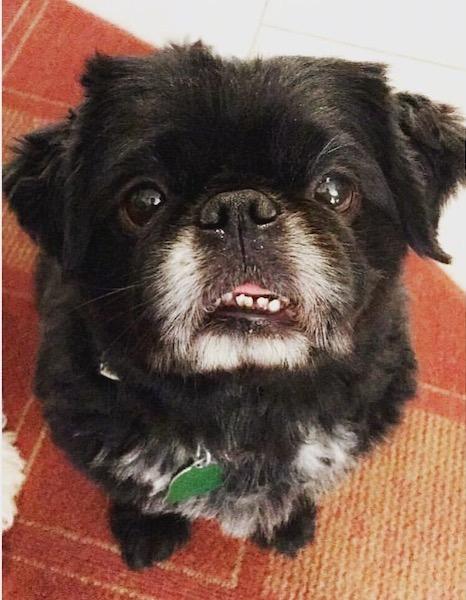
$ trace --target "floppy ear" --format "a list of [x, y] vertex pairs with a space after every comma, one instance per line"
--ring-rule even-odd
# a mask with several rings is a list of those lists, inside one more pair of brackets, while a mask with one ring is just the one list
[[416, 190], [407, 197], [400, 208], [409, 243], [418, 254], [427, 256], [444, 263], [450, 262], [450, 258], [439, 246], [437, 240], [437, 229], [441, 209], [449, 195], [453, 193], [458, 184], [465, 184], [465, 130], [460, 116], [450, 106], [435, 103], [423, 96], [398, 92], [395, 96], [397, 119], [403, 141], [407, 146], [407, 162], [416, 179]]
[[64, 144], [67, 137], [69, 125], [67, 121], [30, 133], [21, 138], [13, 149], [16, 156], [5, 168], [3, 180], [3, 189], [9, 201], [10, 206], [15, 213], [21, 226], [40, 247], [51, 255], [61, 259], [63, 243], [65, 188], [64, 161]]

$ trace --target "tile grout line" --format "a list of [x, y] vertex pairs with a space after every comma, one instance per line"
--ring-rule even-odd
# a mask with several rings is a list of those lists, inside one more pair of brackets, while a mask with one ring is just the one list
[[260, 30], [264, 23], [264, 18], [269, 4], [269, 0], [265, 0], [261, 13], [258, 20], [258, 24], [254, 33], [251, 45], [250, 46], [247, 55], [250, 59], [259, 35]]
[[303, 31], [295, 30], [284, 27], [263, 23], [262, 27], [291, 34], [307, 37], [337, 44], [342, 46], [346, 46], [359, 49], [377, 53], [390, 57], [397, 57], [423, 63], [430, 65], [447, 69], [460, 73], [465, 73], [466, 69], [452, 65], [437, 62], [408, 55], [375, 48], [370, 46], [363, 46], [351, 42], [343, 41], [330, 37], [317, 34], [307, 33]]

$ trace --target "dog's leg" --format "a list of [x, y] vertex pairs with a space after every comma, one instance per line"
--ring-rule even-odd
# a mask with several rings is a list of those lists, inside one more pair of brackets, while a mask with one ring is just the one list
[[137, 508], [127, 505], [113, 504], [110, 510], [110, 523], [112, 531], [120, 546], [122, 557], [131, 569], [142, 569], [150, 566], [155, 563], [168, 559], [175, 549], [183, 545], [188, 541], [190, 533], [190, 522], [180, 515], [170, 514], [144, 515]]
[[284, 524], [278, 527], [273, 533], [271, 538], [266, 538], [260, 531], [253, 536], [253, 541], [262, 548], [274, 549], [280, 553], [292, 557], [296, 555], [298, 551], [313, 539], [315, 530], [316, 508], [314, 503], [306, 498], [302, 497], [293, 510], [288, 521]]

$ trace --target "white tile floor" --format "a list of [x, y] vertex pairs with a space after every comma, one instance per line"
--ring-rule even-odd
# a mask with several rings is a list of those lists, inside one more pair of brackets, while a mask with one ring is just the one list
[[[156, 46], [172, 41], [194, 41], [200, 38], [223, 54], [244, 57], [259, 55], [298, 54], [320, 56], [337, 56], [353, 60], [379, 61], [388, 64], [391, 81], [396, 88], [422, 93], [440, 101], [448, 102], [459, 108], [466, 116], [466, 37], [464, 33], [466, 18], [466, 3], [462, 0], [445, 0], [434, 2], [423, 0], [392, 0], [385, 2], [368, 0], [222, 0], [72, 0], [78, 5], [114, 23]], [[450, 203], [442, 218], [439, 237], [442, 245], [454, 258], [453, 264], [444, 270], [466, 290], [466, 190], [462, 190]]]

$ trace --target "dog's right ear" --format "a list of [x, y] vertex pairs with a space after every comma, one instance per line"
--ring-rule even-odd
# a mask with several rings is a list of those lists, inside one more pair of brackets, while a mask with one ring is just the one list
[[63, 245], [65, 186], [64, 162], [65, 144], [69, 130], [69, 120], [31, 133], [21, 138], [13, 149], [15, 155], [13, 159], [5, 168], [3, 180], [3, 189], [21, 226], [30, 236], [37, 243], [50, 255], [60, 258]]
[[440, 213], [448, 198], [458, 186], [466, 183], [465, 161], [466, 131], [461, 116], [450, 106], [434, 102], [424, 96], [398, 92], [395, 96], [396, 115], [405, 149], [403, 169], [406, 165], [410, 171], [405, 180], [415, 177], [417, 190], [412, 189], [410, 194], [405, 197], [399, 206], [409, 244], [420, 256], [427, 256], [440, 262], [448, 263], [451, 259], [440, 247], [437, 241], [437, 232]]

